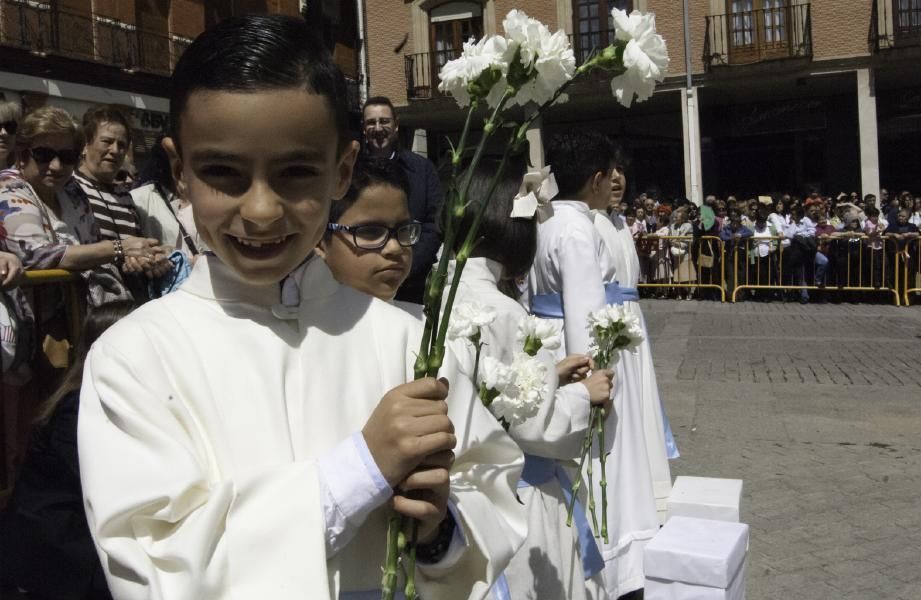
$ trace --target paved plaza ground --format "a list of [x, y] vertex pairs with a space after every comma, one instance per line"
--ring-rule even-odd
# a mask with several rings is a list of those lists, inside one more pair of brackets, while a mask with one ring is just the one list
[[921, 599], [921, 307], [903, 308], [882, 305], [770, 303], [723, 304], [697, 301], [644, 300], [660, 387], [682, 456], [672, 463], [672, 474], [744, 479], [742, 517], [752, 528], [747, 587], [749, 600], [786, 599], [820, 600], [829, 599]]

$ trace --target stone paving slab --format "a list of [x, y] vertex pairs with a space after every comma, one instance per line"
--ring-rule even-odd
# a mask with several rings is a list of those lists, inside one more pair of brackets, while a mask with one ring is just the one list
[[662, 394], [682, 457], [672, 463], [672, 476], [691, 475], [744, 479], [742, 519], [752, 527], [747, 598], [751, 600], [794, 598], [809, 600], [866, 599], [921, 600], [921, 307], [901, 308], [883, 305], [763, 303], [728, 304], [661, 300], [643, 300]]

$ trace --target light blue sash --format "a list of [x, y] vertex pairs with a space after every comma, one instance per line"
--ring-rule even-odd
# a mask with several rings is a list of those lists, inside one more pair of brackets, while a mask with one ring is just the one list
[[661, 407], [662, 413], [665, 436], [665, 441], [667, 456], [668, 459], [676, 459], [680, 457], [680, 454], [672, 432], [671, 426], [663, 405]]
[[[567, 508], [572, 499], [571, 488], [571, 482], [565, 471], [555, 460], [525, 453], [525, 463], [521, 478], [518, 483], [518, 488], [535, 487], [543, 484], [555, 478], [560, 483]], [[574, 509], [574, 526], [577, 530], [584, 575], [587, 580], [604, 568], [604, 561], [598, 547], [588, 521], [584, 508], [577, 499]]]
[[[531, 313], [542, 318], [564, 318], [562, 297], [560, 293], [537, 294], [531, 297]], [[607, 304], [623, 305], [627, 301], [639, 301], [639, 291], [635, 288], [621, 287], [618, 282], [612, 282], [604, 285]]]

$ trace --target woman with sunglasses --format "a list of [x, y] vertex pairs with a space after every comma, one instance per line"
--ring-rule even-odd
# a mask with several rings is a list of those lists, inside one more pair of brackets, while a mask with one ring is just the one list
[[18, 125], [21, 115], [21, 110], [18, 104], [14, 102], [0, 102], [0, 170], [9, 167], [12, 163]]
[[89, 206], [72, 203], [61, 192], [73, 173], [83, 146], [82, 129], [67, 112], [59, 108], [47, 106], [38, 109], [24, 118], [18, 132], [15, 168], [0, 171], [0, 234], [9, 250], [20, 257], [26, 270], [60, 269], [80, 271], [111, 263], [128, 271], [141, 269], [138, 261], [151, 258], [158, 250], [157, 241], [138, 237], [125, 237], [119, 240], [98, 241], [97, 228]]

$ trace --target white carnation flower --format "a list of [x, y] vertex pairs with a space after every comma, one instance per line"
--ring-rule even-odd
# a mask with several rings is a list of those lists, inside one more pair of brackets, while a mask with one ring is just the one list
[[653, 93], [656, 83], [664, 80], [669, 60], [665, 41], [656, 31], [654, 14], [644, 14], [634, 10], [629, 16], [625, 11], [614, 8], [612, 12], [616, 39], [627, 42], [623, 55], [624, 73], [612, 79], [612, 91], [622, 105], [630, 107], [635, 95], [637, 103], [647, 100]]
[[556, 350], [561, 346], [562, 338], [560, 328], [554, 322], [531, 315], [526, 315], [519, 323], [516, 335], [517, 342], [530, 354], [529, 350], [533, 348], [536, 353], [537, 349], [544, 348], [550, 350]]
[[477, 302], [469, 302], [456, 305], [451, 313], [447, 334], [449, 340], [476, 338], [480, 333], [481, 328], [490, 324], [496, 319], [496, 313], [493, 307], [483, 305]]
[[518, 92], [508, 105], [524, 105], [530, 102], [541, 105], [550, 99], [557, 90], [574, 76], [576, 68], [574, 53], [567, 35], [561, 30], [551, 34], [546, 25], [518, 10], [512, 10], [503, 21], [503, 26], [510, 42], [509, 53], [513, 59], [515, 50], [519, 50], [519, 58], [523, 72], [531, 73], [531, 78], [519, 88]]
[[515, 385], [515, 374], [511, 367], [490, 356], [484, 356], [479, 371], [479, 384], [484, 385], [487, 390], [495, 390], [501, 394], [510, 390]]
[[544, 399], [549, 392], [546, 380], [546, 366], [539, 360], [519, 352], [510, 368], [514, 378], [514, 384], [506, 386], [504, 390], [495, 389], [500, 392], [490, 405], [491, 412], [496, 416], [503, 419], [512, 426], [520, 424], [537, 414]]
[[[497, 84], [508, 70], [509, 46], [508, 41], [500, 36], [492, 36], [475, 42], [472, 38], [463, 44], [461, 56], [446, 63], [439, 72], [439, 90], [450, 94], [462, 108], [470, 104], [472, 89], [479, 95], [491, 97], [497, 87], [501, 93], [505, 86]], [[476, 89], [478, 85], [481, 89]]]

